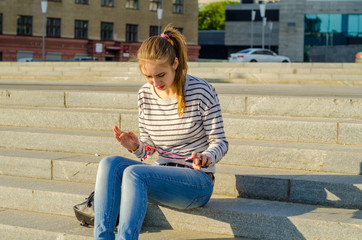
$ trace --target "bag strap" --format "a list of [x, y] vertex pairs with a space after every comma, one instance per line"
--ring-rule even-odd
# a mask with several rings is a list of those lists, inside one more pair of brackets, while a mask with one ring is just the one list
[[89, 196], [90, 197], [86, 198], [87, 202], [86, 200], [87, 207], [91, 207], [93, 205], [94, 197], [94, 190]]

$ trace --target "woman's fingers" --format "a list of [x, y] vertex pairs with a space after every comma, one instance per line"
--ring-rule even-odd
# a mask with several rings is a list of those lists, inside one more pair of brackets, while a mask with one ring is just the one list
[[200, 170], [202, 166], [203, 167], [207, 167], [211, 164], [212, 160], [208, 155], [194, 152], [192, 152], [191, 157], [192, 160], [193, 158], [193, 168], [196, 170]]
[[113, 131], [118, 134], [121, 135], [122, 133], [122, 132], [115, 124], [113, 127]]
[[130, 149], [132, 150], [138, 148], [139, 144], [138, 142], [138, 138], [132, 131], [126, 132], [121, 131], [115, 124], [112, 129], [113, 129], [114, 136], [121, 145], [129, 150]]
[[114, 137], [118, 140], [116, 141], [121, 142], [121, 134], [122, 134], [121, 130], [118, 130], [120, 129], [116, 126], [113, 126], [113, 129]]

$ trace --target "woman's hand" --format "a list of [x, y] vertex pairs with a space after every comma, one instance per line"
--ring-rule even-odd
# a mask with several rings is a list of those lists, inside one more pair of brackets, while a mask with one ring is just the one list
[[212, 159], [208, 155], [194, 152], [192, 152], [191, 157], [191, 158], [193, 161], [192, 165], [195, 170], [200, 170], [203, 166], [203, 168], [207, 168], [212, 162]]
[[120, 144], [128, 150], [128, 151], [133, 152], [137, 150], [139, 146], [139, 142], [138, 138], [134, 133], [130, 131], [128, 132], [124, 132], [119, 129], [115, 124], [113, 127], [113, 132], [115, 137]]

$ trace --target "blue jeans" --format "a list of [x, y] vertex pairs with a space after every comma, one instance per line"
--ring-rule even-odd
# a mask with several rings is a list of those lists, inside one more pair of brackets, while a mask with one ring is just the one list
[[202, 206], [208, 202], [213, 192], [213, 183], [210, 177], [203, 172], [188, 168], [172, 167], [153, 165], [145, 165], [140, 162], [118, 156], [111, 156], [102, 159], [99, 165], [96, 182], [95, 191], [95, 212], [94, 235], [95, 239], [115, 239], [114, 231], [118, 214], [120, 214], [117, 239], [129, 240], [138, 238], [146, 212], [148, 201], [174, 208], [181, 209], [185, 209], [194, 208]]

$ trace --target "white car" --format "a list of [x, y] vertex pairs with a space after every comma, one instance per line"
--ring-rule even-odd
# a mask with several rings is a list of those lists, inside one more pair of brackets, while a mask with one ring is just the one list
[[282, 56], [278, 55], [272, 51], [267, 49], [251, 48], [247, 49], [246, 49], [230, 54], [230, 57], [228, 58], [229, 62], [291, 62], [289, 58], [285, 56]]

